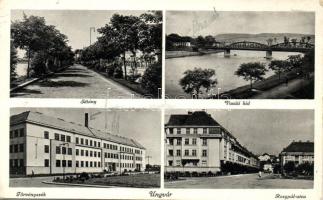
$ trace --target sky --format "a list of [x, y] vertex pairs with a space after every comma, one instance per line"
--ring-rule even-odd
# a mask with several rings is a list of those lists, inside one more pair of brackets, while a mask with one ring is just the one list
[[105, 109], [99, 109], [59, 108], [13, 108], [11, 111], [11, 115], [18, 114], [27, 110], [40, 112], [44, 114], [80, 124], [84, 124], [84, 113], [89, 113], [90, 120], [89, 121], [89, 126], [104, 131], [106, 126], [108, 131], [114, 134], [134, 139], [144, 146], [146, 149], [146, 156], [151, 156], [150, 161], [149, 159], [150, 164], [160, 164], [161, 158], [161, 114], [159, 110], [137, 109], [108, 109], [107, 116], [107, 123], [105, 123]]
[[[44, 17], [47, 25], [54, 25], [60, 32], [64, 34], [68, 37], [69, 43], [73, 50], [80, 49], [84, 47], [89, 46], [90, 42], [90, 27], [94, 27], [97, 29], [105, 26], [109, 22], [112, 15], [116, 13], [126, 15], [131, 15], [138, 16], [147, 11], [114, 11], [82, 10], [11, 10], [11, 21], [19, 20], [23, 20], [23, 12], [28, 16], [33, 15], [37, 16]], [[91, 36], [92, 43], [96, 41], [97, 36], [99, 35], [97, 31], [93, 32], [93, 30], [91, 31], [92, 37]]]
[[[245, 12], [229, 11], [167, 11], [166, 16], [166, 34], [176, 33], [180, 35], [194, 36], [203, 35], [201, 36], [211, 35], [215, 35], [223, 33], [248, 33], [252, 34], [263, 33], [291, 33], [314, 34], [315, 22], [315, 16], [313, 12], [261, 12], [249, 11]], [[195, 28], [193, 29], [193, 23]]]
[[[263, 153], [267, 153], [277, 155], [294, 140], [297, 141], [301, 140], [304, 141], [314, 141], [314, 114], [313, 110], [256, 110], [225, 110], [206, 110], [215, 120], [237, 138], [238, 141], [250, 151], [257, 155], [262, 155]], [[168, 122], [170, 114], [187, 114], [187, 110], [165, 110], [165, 123]]]

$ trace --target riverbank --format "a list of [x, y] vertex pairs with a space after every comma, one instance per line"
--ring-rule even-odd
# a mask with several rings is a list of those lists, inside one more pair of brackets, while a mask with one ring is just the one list
[[165, 54], [165, 59], [178, 58], [183, 57], [196, 56], [200, 56], [208, 54], [223, 52], [222, 50], [204, 50], [202, 51], [195, 52], [191, 51], [166, 51]]
[[[305, 77], [300, 75], [295, 71], [283, 73], [279, 76], [276, 74], [269, 77], [261, 81], [255, 82], [253, 86], [252, 90], [250, 90], [250, 86], [249, 84], [220, 94], [219, 97], [221, 99], [251, 99], [249, 98], [256, 99], [294, 99], [292, 98], [300, 99], [298, 98], [305, 99], [310, 99], [314, 98], [314, 88], [310, 87], [314, 82], [314, 73], [310, 73], [309, 75]], [[308, 91], [306, 96], [302, 95], [300, 91], [304, 91], [304, 88], [309, 88], [306, 90], [310, 90], [312, 88], [312, 91]], [[219, 98], [216, 96], [212, 98]]]

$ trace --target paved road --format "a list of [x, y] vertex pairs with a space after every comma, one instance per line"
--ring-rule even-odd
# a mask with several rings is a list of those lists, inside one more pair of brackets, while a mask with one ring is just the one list
[[111, 80], [107, 79], [101, 75], [81, 65], [75, 64], [64, 71], [56, 74], [52, 76], [46, 80], [39, 81], [25, 87], [11, 94], [12, 97], [31, 98], [94, 98], [101, 99], [106, 98], [108, 92], [108, 98], [137, 98], [141, 96], [133, 91]]
[[[50, 177], [37, 177], [29, 178], [31, 177], [25, 178], [10, 178], [9, 183], [9, 187], [67, 187], [63, 185], [46, 184], [41, 182], [46, 181], [51, 181], [55, 178], [52, 176]], [[71, 187], [70, 185], [69, 187]]]
[[266, 175], [261, 178], [258, 178], [258, 174], [250, 174], [246, 175], [213, 177], [189, 178], [184, 180], [169, 182], [165, 182], [165, 188], [195, 188], [226, 189], [252, 189], [256, 188], [261, 189], [275, 189], [273, 188], [282, 189], [304, 189], [313, 188], [313, 181], [309, 180], [303, 180], [281, 179], [275, 179], [271, 178], [270, 179], [271, 175]]

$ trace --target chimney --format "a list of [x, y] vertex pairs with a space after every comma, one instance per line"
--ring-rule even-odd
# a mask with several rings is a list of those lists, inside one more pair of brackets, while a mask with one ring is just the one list
[[88, 113], [85, 113], [85, 122], [84, 126], [88, 128]]

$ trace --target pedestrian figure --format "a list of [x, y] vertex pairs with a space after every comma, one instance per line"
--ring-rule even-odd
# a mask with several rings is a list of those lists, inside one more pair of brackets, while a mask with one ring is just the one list
[[34, 176], [34, 170], [32, 170], [32, 179]]
[[258, 174], [259, 178], [263, 177], [262, 176], [262, 172], [260, 170]]

